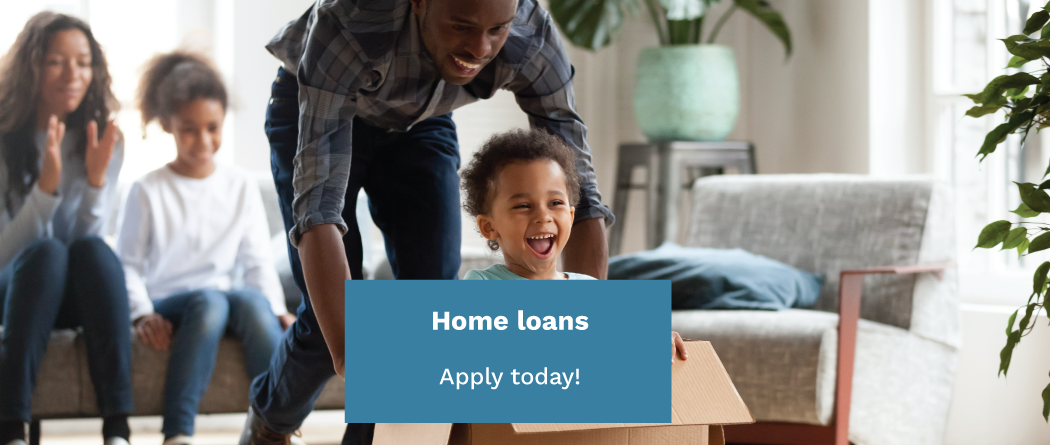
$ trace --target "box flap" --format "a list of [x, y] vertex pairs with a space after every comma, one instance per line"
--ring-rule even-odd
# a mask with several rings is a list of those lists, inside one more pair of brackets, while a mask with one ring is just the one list
[[416, 424], [412, 423], [377, 423], [375, 427], [373, 445], [404, 445], [408, 444], [419, 445], [447, 445], [448, 443], [453, 424], [447, 423]]
[[754, 420], [717, 356], [710, 342], [701, 341], [686, 342], [686, 349], [689, 355], [688, 361], [676, 360], [672, 365], [672, 420], [670, 424], [662, 423], [637, 424], [619, 423], [564, 423], [560, 424], [520, 423], [512, 424], [515, 431], [521, 433], [572, 431], [591, 429], [624, 428], [645, 426], [686, 425], [717, 425], [754, 423]]

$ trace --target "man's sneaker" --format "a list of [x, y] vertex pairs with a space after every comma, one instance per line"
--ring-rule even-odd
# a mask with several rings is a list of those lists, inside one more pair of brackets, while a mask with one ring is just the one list
[[125, 439], [121, 437], [117, 436], [113, 436], [105, 439], [104, 445], [129, 445], [129, 442]]
[[[193, 437], [188, 435], [180, 434], [167, 439], [163, 443], [163, 445], [193, 445]], [[107, 443], [106, 445], [111, 445]]]
[[11, 441], [4, 445], [27, 445], [27, 441], [20, 439], [16, 439]]
[[255, 414], [253, 409], [249, 407], [247, 418], [240, 438], [239, 445], [290, 445], [294, 443], [291, 438], [293, 436], [289, 434], [281, 434], [274, 431], [267, 426], [260, 417]]

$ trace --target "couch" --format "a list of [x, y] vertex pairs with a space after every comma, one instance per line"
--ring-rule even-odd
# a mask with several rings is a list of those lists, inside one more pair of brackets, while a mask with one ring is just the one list
[[687, 338], [711, 341], [757, 424], [726, 427], [727, 442], [758, 444], [797, 444], [876, 445], [941, 445], [943, 437], [961, 341], [956, 271], [951, 267], [956, 249], [951, 190], [942, 184], [922, 178], [886, 179], [847, 175], [715, 176], [698, 180], [693, 186], [693, 205], [686, 244], [697, 248], [742, 248], [804, 270], [825, 274], [826, 281], [815, 308], [777, 311], [672, 311], [672, 328]]
[[[33, 421], [30, 426], [30, 444], [39, 444], [39, 420], [98, 416], [94, 391], [89, 375], [84, 340], [79, 330], [55, 330], [52, 335], [37, 378], [38, 384], [32, 399]], [[200, 414], [236, 413], [247, 411], [249, 381], [243, 362], [243, 355], [240, 342], [230, 336], [221, 340], [216, 366], [210, 383], [199, 406]], [[170, 352], [157, 351], [139, 341], [133, 331], [132, 340], [132, 387], [135, 405], [134, 416], [161, 415], [163, 408], [163, 389]], [[291, 278], [283, 237], [283, 227], [272, 179], [260, 179], [259, 183], [274, 244], [275, 264], [280, 272], [289, 310], [294, 312], [302, 297]], [[343, 381], [337, 377], [330, 380], [317, 401], [314, 409], [342, 409], [344, 397]], [[108, 230], [113, 234], [117, 209], [111, 211], [111, 223]]]

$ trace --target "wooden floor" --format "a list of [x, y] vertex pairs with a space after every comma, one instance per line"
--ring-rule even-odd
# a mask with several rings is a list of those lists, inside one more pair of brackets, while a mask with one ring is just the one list
[[[41, 445], [101, 445], [101, 419], [81, 419], [80, 420], [46, 421], [41, 423], [42, 435]], [[223, 415], [199, 416], [196, 423], [195, 445], [236, 445], [245, 419], [245, 414], [238, 415]], [[300, 431], [303, 439], [309, 445], [339, 445], [345, 428], [342, 411], [323, 411], [313, 413], [304, 423]], [[162, 445], [163, 435], [159, 432], [162, 420], [158, 417], [133, 418], [129, 421], [132, 430], [131, 445]]]

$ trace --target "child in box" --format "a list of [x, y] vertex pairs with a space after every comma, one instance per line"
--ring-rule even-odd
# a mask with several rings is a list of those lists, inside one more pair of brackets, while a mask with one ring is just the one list
[[[588, 275], [556, 271], [556, 260], [568, 241], [579, 192], [579, 185], [572, 152], [557, 137], [538, 130], [516, 130], [493, 136], [474, 156], [470, 164], [462, 173], [466, 202], [463, 208], [476, 219], [479, 231], [493, 251], [502, 250], [505, 263], [494, 265], [484, 270], [471, 270], [464, 276], [465, 280], [594, 280]], [[672, 331], [672, 361], [676, 352], [684, 360], [687, 356], [680, 336]]]
[[[165, 131], [175, 136], [177, 159], [135, 181], [131, 186], [118, 236], [117, 251], [124, 264], [132, 320], [141, 341], [159, 350], [172, 350], [165, 383], [163, 431], [166, 445], [191, 445], [198, 405], [214, 369], [220, 339], [228, 331], [243, 341], [246, 370], [252, 379], [267, 369], [273, 353], [282, 338], [282, 328], [287, 328], [296, 318], [286, 311], [283, 292], [272, 262], [267, 223], [256, 181], [244, 171], [215, 163], [213, 157], [220, 146], [228, 97], [219, 75], [204, 58], [191, 54], [175, 53], [158, 56], [148, 63], [138, 90], [143, 126], [157, 118]], [[236, 269], [242, 269], [245, 288], [231, 288]]]

